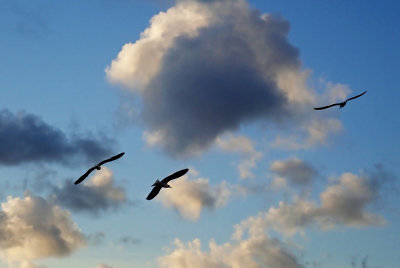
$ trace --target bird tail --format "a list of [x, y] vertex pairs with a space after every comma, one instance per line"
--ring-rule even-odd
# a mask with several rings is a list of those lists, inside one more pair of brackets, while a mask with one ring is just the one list
[[156, 186], [160, 181], [159, 182], [158, 178], [152, 186]]

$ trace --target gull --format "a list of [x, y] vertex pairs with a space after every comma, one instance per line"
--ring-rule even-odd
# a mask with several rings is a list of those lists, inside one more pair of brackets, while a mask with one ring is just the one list
[[147, 197], [146, 199], [149, 200], [153, 199], [159, 192], [161, 189], [162, 188], [172, 188], [169, 184], [168, 186], [168, 182], [172, 180], [180, 177], [187, 173], [189, 169], [186, 168], [176, 172], [166, 177], [161, 181], [160, 181], [157, 179], [153, 185], [154, 187]]
[[126, 153], [123, 152], [119, 154], [107, 159], [100, 162], [94, 166], [87, 170], [87, 172], [81, 176], [78, 180], [76, 180], [74, 184], [78, 184], [84, 180], [92, 171], [96, 169], [99, 170], [101, 169], [101, 165], [105, 164], [105, 163], [113, 161], [120, 158], [121, 157]]
[[336, 103], [326, 106], [314, 108], [314, 110], [320, 110], [325, 109], [338, 105], [341, 107], [339, 108], [343, 108], [346, 104], [349, 101], [359, 97], [365, 94], [368, 91], [364, 91], [364, 92], [356, 96], [349, 98], [346, 100], [342, 102]]

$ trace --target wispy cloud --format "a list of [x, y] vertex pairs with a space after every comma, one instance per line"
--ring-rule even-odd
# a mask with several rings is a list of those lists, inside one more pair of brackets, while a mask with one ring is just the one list
[[255, 149], [254, 145], [251, 139], [244, 136], [238, 136], [236, 137], [232, 135], [224, 135], [224, 137], [217, 137], [216, 141], [216, 145], [224, 151], [229, 152], [239, 153], [243, 159], [241, 163], [237, 167], [239, 173], [239, 177], [242, 179], [250, 178], [254, 178], [254, 175], [251, 169], [255, 168], [258, 161], [262, 158], [263, 154]]
[[71, 163], [74, 157], [83, 157], [88, 160], [96, 161], [100, 158], [110, 154], [112, 141], [105, 137], [96, 137], [89, 135], [83, 137], [72, 134], [69, 139], [64, 132], [46, 123], [39, 117], [35, 115], [21, 112], [15, 114], [7, 110], [0, 110], [0, 144], [3, 144], [0, 148], [0, 164], [5, 165], [15, 165], [30, 162], [48, 162]]

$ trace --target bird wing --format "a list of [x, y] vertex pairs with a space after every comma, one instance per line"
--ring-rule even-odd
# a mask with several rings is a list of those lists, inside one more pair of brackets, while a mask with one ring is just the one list
[[183, 169], [172, 174], [164, 178], [161, 182], [163, 183], [167, 183], [172, 180], [180, 177], [187, 173], [189, 169], [185, 168], [187, 169]]
[[314, 108], [314, 110], [321, 110], [325, 109], [338, 105], [342, 104], [340, 103], [337, 103], [333, 104], [326, 106]]
[[87, 176], [88, 178], [88, 176], [95, 168], [96, 167], [91, 167], [93, 168], [88, 169], [85, 174], [84, 174], [77, 180], [76, 180], [74, 184], [78, 184], [83, 181]]
[[98, 165], [100, 165], [100, 166], [108, 162], [113, 161], [121, 157], [126, 153], [123, 152], [119, 154], [111, 157], [105, 160], [101, 161]]
[[352, 100], [361, 96], [365, 94], [367, 91], [364, 91], [364, 92], [356, 96], [352, 97], [348, 99], [347, 100], [347, 101]]
[[153, 199], [160, 191], [162, 187], [160, 186], [154, 186], [152, 190], [149, 194], [146, 199], [149, 200]]

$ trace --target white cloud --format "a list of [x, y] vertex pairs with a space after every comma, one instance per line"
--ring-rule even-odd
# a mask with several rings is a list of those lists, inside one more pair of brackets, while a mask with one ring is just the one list
[[[237, 231], [241, 231], [241, 235], [237, 235], [230, 241], [220, 245], [212, 240], [209, 243], [209, 251], [202, 251], [201, 242], [198, 238], [186, 244], [182, 243], [179, 239], [175, 239], [173, 249], [165, 255], [158, 258], [159, 263], [161, 267], [185, 268], [189, 267], [198, 268], [206, 267], [215, 268], [237, 268], [241, 267], [256, 268], [266, 267], [283, 268], [298, 268], [302, 267], [295, 256], [286, 249], [285, 245], [278, 240], [270, 237], [265, 233], [265, 229], [258, 233], [251, 232], [253, 226], [236, 226]], [[245, 232], [249, 234], [244, 237]]]
[[71, 220], [68, 212], [63, 210], [58, 206], [42, 198], [29, 195], [22, 199], [18, 198], [8, 197], [7, 202], [1, 204], [2, 210], [0, 213], [0, 250], [6, 261], [22, 261], [22, 265], [32, 265], [29, 260], [32, 260], [49, 257], [59, 257], [68, 255], [79, 248], [85, 245], [84, 237], [74, 222]]
[[189, 220], [195, 221], [199, 219], [201, 211], [205, 208], [212, 210], [225, 206], [231, 193], [225, 181], [216, 186], [211, 186], [208, 179], [203, 178], [189, 179], [186, 175], [178, 179], [170, 182], [172, 189], [165, 189], [160, 192], [158, 200], [160, 200], [165, 207], [177, 209], [181, 216]]

